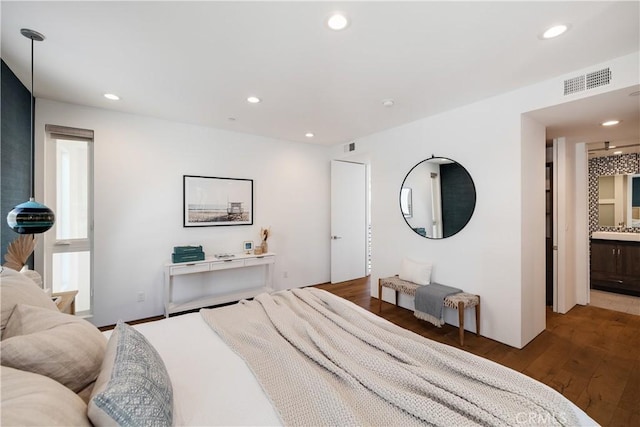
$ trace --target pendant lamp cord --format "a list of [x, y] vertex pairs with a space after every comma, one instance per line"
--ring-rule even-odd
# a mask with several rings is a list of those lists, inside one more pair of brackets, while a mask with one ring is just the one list
[[31, 119], [30, 125], [31, 147], [31, 160], [30, 165], [31, 187], [31, 199], [34, 200], [35, 196], [35, 170], [34, 166], [35, 160], [35, 141], [34, 118], [34, 40], [31, 36], [31, 86], [30, 101], [31, 109], [30, 113]]

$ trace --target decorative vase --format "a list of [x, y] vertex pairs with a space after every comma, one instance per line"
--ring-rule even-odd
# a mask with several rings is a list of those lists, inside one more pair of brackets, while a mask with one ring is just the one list
[[268, 252], [268, 245], [266, 240], [264, 241], [263, 241], [261, 245], [262, 249], [262, 252], [263, 254]]

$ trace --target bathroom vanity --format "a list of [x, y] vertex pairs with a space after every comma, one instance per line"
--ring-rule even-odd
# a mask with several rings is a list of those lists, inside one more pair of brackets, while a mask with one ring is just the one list
[[591, 288], [601, 290], [636, 296], [640, 296], [640, 233], [602, 232], [594, 232], [591, 237], [590, 276]]

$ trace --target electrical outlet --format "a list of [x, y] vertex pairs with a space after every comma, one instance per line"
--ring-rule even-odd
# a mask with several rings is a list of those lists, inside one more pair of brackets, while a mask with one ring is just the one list
[[140, 302], [144, 301], [145, 299], [145, 293], [143, 291], [139, 291], [137, 294], [137, 301]]

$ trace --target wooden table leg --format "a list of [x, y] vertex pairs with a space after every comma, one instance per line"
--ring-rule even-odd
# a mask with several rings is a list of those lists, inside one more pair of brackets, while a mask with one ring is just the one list
[[460, 301], [458, 304], [459, 326], [459, 333], [460, 345], [463, 346], [464, 344], [464, 302]]
[[476, 335], [479, 336], [480, 336], [480, 296], [478, 296], [478, 303], [475, 308], [476, 324]]

